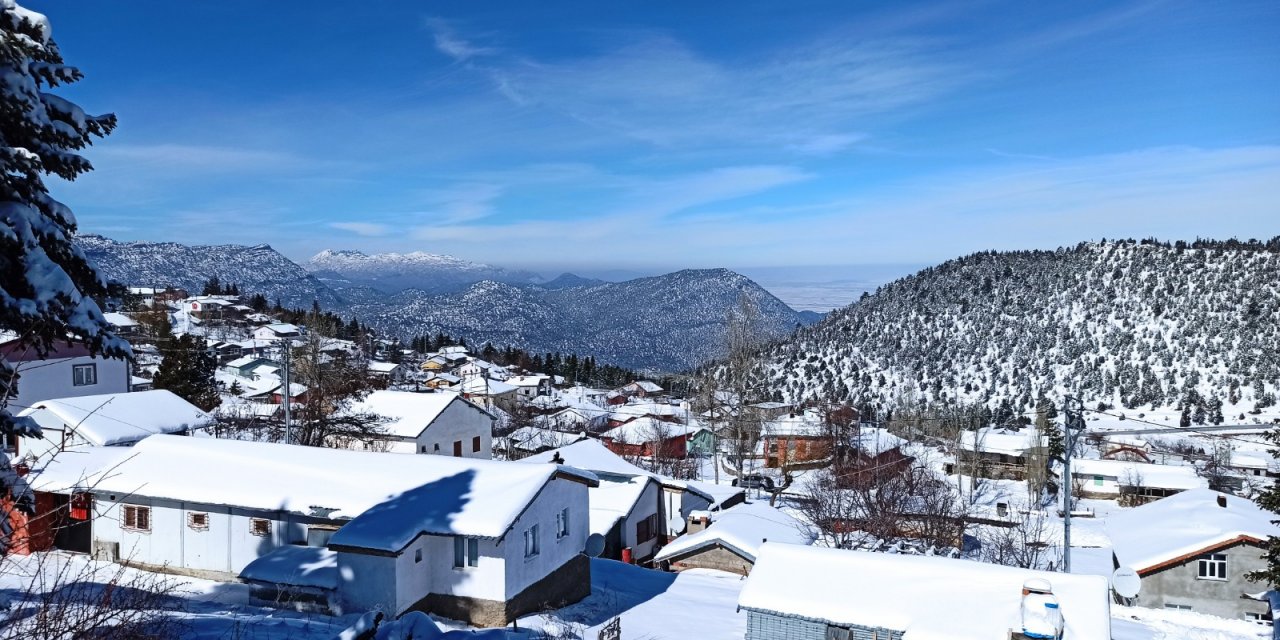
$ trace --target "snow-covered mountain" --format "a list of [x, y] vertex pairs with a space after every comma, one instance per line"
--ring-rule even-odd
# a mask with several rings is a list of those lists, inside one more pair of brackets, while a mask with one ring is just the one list
[[534, 352], [559, 351], [593, 355], [605, 362], [635, 368], [674, 370], [691, 367], [721, 354], [725, 316], [743, 294], [753, 300], [760, 309], [763, 328], [772, 337], [783, 337], [809, 317], [798, 313], [746, 277], [725, 269], [691, 270], [617, 283], [590, 283], [560, 288], [517, 286], [488, 281], [475, 284], [463, 292], [433, 296], [420, 291], [405, 291], [381, 303], [353, 305], [352, 310], [364, 321], [381, 330], [405, 336], [441, 332], [464, 337], [473, 345], [485, 341], [523, 347]]
[[1150, 240], [1091, 243], [1054, 251], [983, 252], [955, 259], [891, 283], [774, 347], [769, 353], [771, 386], [787, 399], [864, 399], [891, 405], [905, 399], [977, 402], [994, 406], [1006, 399], [1016, 408], [1029, 408], [1041, 392], [1056, 400], [1067, 393], [1080, 395], [1092, 407], [1099, 402], [1132, 409], [1186, 406], [1212, 411], [1225, 403], [1230, 422], [1254, 406], [1274, 404], [1280, 380], [1280, 237], [1266, 243], [1227, 241], [1166, 244]]
[[314, 299], [327, 309], [341, 308], [345, 303], [343, 297], [268, 245], [245, 246], [239, 245], [192, 246], [169, 242], [120, 242], [98, 235], [81, 235], [75, 240], [106, 278], [133, 286], [173, 286], [183, 288], [194, 294], [200, 293], [204, 282], [215, 275], [224, 283], [237, 283], [245, 293], [261, 293], [273, 302], [278, 299], [287, 307], [309, 307]]
[[302, 266], [336, 288], [342, 289], [351, 286], [366, 286], [388, 293], [396, 293], [410, 288], [429, 293], [446, 293], [459, 291], [475, 283], [487, 280], [515, 284], [531, 284], [541, 282], [540, 277], [531, 272], [515, 270], [460, 259], [452, 256], [422, 252], [367, 254], [352, 250], [324, 250], [309, 259]]

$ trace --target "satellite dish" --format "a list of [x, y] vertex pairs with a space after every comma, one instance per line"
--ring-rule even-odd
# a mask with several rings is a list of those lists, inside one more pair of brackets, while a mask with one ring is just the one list
[[1133, 598], [1137, 596], [1140, 590], [1141, 579], [1137, 572], [1130, 567], [1123, 566], [1116, 569], [1111, 576], [1111, 582], [1112, 588], [1118, 596], [1125, 598]]
[[672, 517], [667, 521], [668, 531], [674, 534], [678, 534], [683, 532], [686, 526], [684, 519], [677, 515]]
[[596, 533], [591, 535], [587, 538], [584, 549], [584, 553], [591, 557], [599, 557], [603, 552], [605, 548], [605, 539], [603, 535]]

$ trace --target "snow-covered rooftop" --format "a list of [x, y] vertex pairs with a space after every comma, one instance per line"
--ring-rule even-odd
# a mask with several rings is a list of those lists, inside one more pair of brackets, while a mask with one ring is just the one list
[[362, 400], [352, 404], [348, 410], [352, 413], [361, 414], [372, 413], [389, 419], [382, 427], [391, 435], [409, 438], [414, 438], [421, 434], [448, 406], [456, 401], [475, 407], [461, 398], [459, 394], [445, 391], [426, 393], [386, 390], [378, 390], [371, 393]]
[[1155, 464], [1117, 460], [1082, 459], [1076, 458], [1071, 461], [1073, 476], [1092, 476], [1115, 477], [1122, 485], [1132, 483], [1136, 486], [1186, 490], [1207, 487], [1207, 481], [1197, 475], [1195, 468], [1188, 466]]
[[49, 479], [32, 485], [55, 490], [52, 482], [71, 479], [81, 486], [93, 486], [95, 493], [112, 493], [305, 514], [323, 512], [333, 519], [372, 516], [348, 532], [354, 520], [332, 538], [350, 546], [398, 550], [397, 544], [422, 532], [483, 537], [500, 537], [546, 482], [559, 472], [594, 484], [593, 474], [551, 465], [526, 465], [507, 462], [442, 456], [377, 453], [236, 440], [157, 435], [122, 451], [126, 457], [103, 460], [91, 455], [80, 459], [103, 466], [81, 471], [74, 468], [75, 458], [62, 463]]
[[768, 542], [762, 546], [737, 603], [744, 608], [842, 624], [903, 631], [903, 640], [988, 640], [1007, 637], [1009, 630], [1021, 630], [1022, 584], [1032, 578], [1047, 580], [1060, 603], [1065, 625], [1065, 638], [1098, 639], [1111, 638], [1108, 582], [1104, 577], [1045, 572], [940, 557], [916, 556], [833, 549]]
[[589, 523], [590, 533], [603, 535], [607, 535], [609, 531], [618, 520], [624, 518], [633, 511], [648, 485], [655, 482], [653, 478], [646, 476], [635, 476], [622, 481], [601, 480], [598, 487], [594, 487], [589, 490]]
[[103, 314], [107, 322], [112, 325], [119, 328], [131, 327], [135, 327], [139, 325], [139, 323], [123, 313], [115, 312], [107, 312]]
[[[1280, 536], [1280, 527], [1271, 523], [1276, 515], [1260, 508], [1250, 500], [1205, 489], [1193, 489], [1129, 510], [1118, 512], [1108, 518], [1106, 527], [1116, 557], [1122, 565], [1130, 566], [1140, 573], [1157, 567], [1164, 563], [1243, 537], [1265, 542], [1269, 536]], [[1219, 498], [1225, 501], [1225, 507], [1219, 505]]]
[[240, 572], [239, 577], [244, 580], [283, 585], [336, 589], [338, 584], [337, 553], [324, 547], [291, 545], [282, 546], [252, 561]]
[[601, 434], [601, 437], [625, 444], [641, 444], [661, 439], [669, 439], [692, 434], [701, 428], [668, 422], [649, 417], [642, 417], [633, 419]]
[[100, 446], [118, 445], [137, 441], [155, 434], [172, 433], [205, 427], [214, 422], [214, 417], [167, 390], [151, 390], [137, 392], [95, 395], [45, 400], [22, 412], [20, 416], [29, 416], [42, 423], [50, 421], [65, 425], [91, 443]]
[[814, 532], [798, 520], [764, 502], [741, 504], [713, 515], [713, 522], [707, 529], [690, 534], [682, 535], [664, 547], [654, 559], [658, 561], [671, 559], [702, 549], [718, 545], [729, 549], [753, 563], [761, 546], [766, 541], [803, 545], [811, 544], [815, 539]]
[[1018, 431], [1009, 431], [993, 428], [984, 428], [977, 431], [966, 431], [961, 434], [960, 447], [966, 450], [1017, 456], [1025, 455], [1027, 451], [1041, 444], [1043, 440], [1038, 440], [1033, 429]]
[[600, 441], [590, 438], [559, 448], [534, 455], [517, 461], [523, 463], [550, 463], [558, 456], [565, 465], [600, 473], [629, 476], [652, 476], [653, 474], [627, 461], [606, 448]]
[[514, 392], [516, 387], [501, 381], [480, 377], [470, 377], [463, 382], [462, 391], [468, 394], [486, 396], [499, 395], [507, 393]]
[[368, 364], [368, 369], [373, 372], [380, 373], [390, 373], [400, 366], [399, 364], [390, 362], [374, 361], [370, 361]]

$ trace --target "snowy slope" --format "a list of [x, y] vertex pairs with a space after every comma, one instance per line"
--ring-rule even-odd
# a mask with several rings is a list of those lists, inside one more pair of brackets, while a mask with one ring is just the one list
[[1094, 243], [1053, 251], [984, 252], [953, 260], [892, 283], [796, 335], [770, 352], [770, 379], [786, 399], [849, 398], [892, 404], [904, 398], [974, 402], [994, 407], [1007, 399], [1015, 410], [1029, 408], [1043, 392], [1056, 402], [1064, 393], [1080, 394], [1092, 407], [1101, 402], [1128, 409], [1190, 406], [1201, 421], [1213, 422], [1226, 404], [1225, 421], [1238, 422], [1251, 407], [1271, 404], [1280, 386], [1280, 360], [1274, 346], [1280, 342], [1280, 237], [1267, 243], [1208, 242], [1185, 246], [1129, 241]]

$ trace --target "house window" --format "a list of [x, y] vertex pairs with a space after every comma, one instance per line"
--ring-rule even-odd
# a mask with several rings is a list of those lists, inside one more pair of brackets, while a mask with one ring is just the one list
[[826, 629], [825, 640], [854, 640], [851, 629], [847, 628], [828, 625]]
[[257, 536], [267, 536], [271, 535], [271, 520], [260, 518], [250, 518], [250, 534]]
[[1271, 625], [1272, 621], [1265, 613], [1249, 612], [1244, 613], [1244, 619], [1259, 625]]
[[1166, 603], [1164, 606], [1165, 609], [1178, 610], [1191, 611], [1192, 607], [1188, 605], [1172, 603]]
[[525, 553], [525, 557], [528, 558], [538, 555], [540, 551], [539, 540], [539, 526], [535, 524], [524, 532]]
[[1217, 553], [1219, 554], [1208, 554], [1202, 557], [1198, 561], [1198, 578], [1208, 580], [1227, 580], [1227, 558], [1225, 554]]
[[453, 457], [462, 457], [463, 453], [463, 442], [460, 440], [454, 442], [453, 447]]
[[150, 521], [150, 507], [127, 505], [123, 507], [123, 527], [130, 530], [147, 532], [151, 532]]
[[476, 436], [472, 438], [472, 452], [481, 452], [481, 436]]
[[1098, 487], [1103, 486], [1104, 482], [1103, 476], [1099, 475], [1093, 475], [1093, 485]]
[[414, 559], [415, 563], [420, 563], [422, 559], [422, 550], [422, 548], [415, 549], [414, 555]]
[[652, 514], [636, 524], [636, 544], [642, 544], [656, 537], [657, 533], [657, 514]]
[[96, 364], [73, 365], [73, 386], [84, 386], [95, 385], [97, 381], [96, 376]]
[[187, 524], [189, 528], [199, 531], [205, 531], [209, 529], [209, 514], [202, 512], [188, 512], [187, 517]]
[[569, 510], [566, 506], [557, 514], [556, 523], [557, 539], [563, 538], [569, 536]]
[[421, 453], [425, 454], [426, 452], [427, 454], [427, 449], [426, 445], [421, 445]]
[[[467, 567], [476, 567], [478, 564], [478, 540], [473, 538], [454, 537], [454, 559], [453, 568], [460, 569]], [[526, 531], [526, 549], [527, 547], [527, 537], [528, 533]]]

